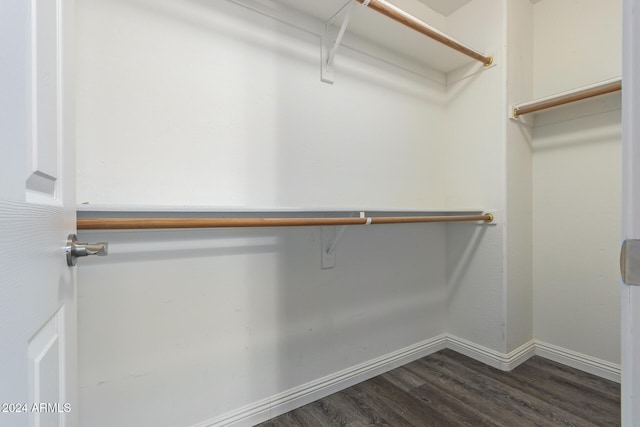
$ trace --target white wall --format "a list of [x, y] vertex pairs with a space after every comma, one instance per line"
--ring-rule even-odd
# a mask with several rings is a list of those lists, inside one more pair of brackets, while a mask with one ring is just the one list
[[[602, 112], [581, 117], [551, 111], [538, 117], [533, 140], [533, 227], [534, 332], [538, 340], [613, 363], [620, 363], [618, 273], [620, 214], [620, 123], [619, 96], [600, 102]], [[621, 43], [620, 34], [621, 2], [607, 0], [571, 1], [541, 1], [534, 6], [534, 95], [540, 96], [619, 76]], [[579, 112], [580, 106], [566, 107]], [[567, 120], [559, 121], [563, 114]]]
[[[448, 34], [461, 40], [472, 40], [477, 49], [494, 54], [496, 66], [456, 81], [451, 77], [447, 89], [447, 169], [446, 173], [447, 191], [447, 206], [471, 205], [496, 210], [498, 219], [497, 224], [487, 227], [452, 225], [448, 227], [447, 266], [449, 288], [447, 300], [447, 331], [455, 336], [503, 353], [505, 348], [504, 251], [504, 236], [505, 188], [505, 145], [503, 105], [504, 97], [503, 70], [505, 66], [502, 1], [476, 0], [450, 15], [447, 27]], [[479, 31], [478, 22], [491, 22]]]
[[320, 82], [319, 37], [268, 18], [228, 1], [166, 0], [84, 0], [79, 2], [78, 127], [79, 150], [78, 171], [78, 203], [100, 204], [215, 206], [398, 208], [443, 208], [445, 197], [443, 176], [444, 92], [441, 85], [351, 51], [343, 48], [336, 61], [336, 81], [333, 86]]
[[534, 94], [535, 98], [542, 97], [619, 76], [621, 72], [621, 21], [622, 13], [620, 0], [571, 0], [555, 1], [544, 0], [534, 4]]
[[[532, 136], [532, 129], [512, 120], [503, 119], [506, 124], [506, 168], [507, 172], [506, 187], [506, 287], [506, 352], [508, 353], [529, 342], [533, 337], [532, 243]], [[510, 105], [532, 97], [533, 39], [533, 6], [529, 0], [511, 0], [506, 3], [507, 56], [506, 79], [507, 90], [504, 117], [509, 115]]]
[[[177, 205], [426, 208], [446, 208], [446, 100], [444, 87], [416, 75], [349, 50], [341, 51], [334, 86], [319, 82], [319, 38], [224, 1], [206, 2], [184, 0], [136, 1], [81, 0], [78, 9], [78, 202], [117, 205]], [[175, 426], [201, 422], [356, 365], [436, 337], [446, 331], [447, 275], [447, 225], [411, 225], [347, 228], [337, 248], [336, 269], [320, 269], [320, 228], [306, 228], [196, 232], [80, 232], [81, 241], [110, 241], [110, 257], [84, 262], [78, 269], [79, 292], [81, 424], [93, 426]], [[496, 199], [492, 189], [487, 197], [455, 200], [466, 205]], [[497, 267], [486, 280], [491, 286], [501, 267]], [[488, 80], [497, 86], [497, 71]], [[464, 227], [476, 231], [484, 226]]]
[[444, 226], [409, 225], [348, 228], [338, 246], [336, 269], [320, 270], [320, 228], [298, 228], [234, 231], [195, 231], [80, 233], [83, 240], [109, 241], [111, 253], [107, 258], [84, 262], [79, 268], [80, 368], [80, 424], [95, 427], [192, 425], [436, 336], [444, 331], [445, 275]]

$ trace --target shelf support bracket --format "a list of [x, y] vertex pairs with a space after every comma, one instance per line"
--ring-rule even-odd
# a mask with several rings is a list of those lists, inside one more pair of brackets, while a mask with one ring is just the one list
[[[327, 269], [334, 268], [336, 260], [335, 251], [335, 244], [337, 241], [337, 239], [346, 226], [340, 226], [341, 230], [337, 231], [338, 227], [332, 226], [322, 227], [321, 264], [321, 269]], [[332, 248], [331, 252], [328, 251]]]
[[337, 51], [340, 46], [343, 37], [351, 17], [353, 11], [353, 7], [356, 0], [349, 0], [346, 4], [327, 21], [321, 42], [321, 81], [332, 84], [334, 81], [334, 59]]
[[338, 230], [335, 234], [333, 240], [328, 248], [326, 252], [329, 255], [333, 254], [337, 245], [338, 242], [347, 226], [343, 224]]
[[[324, 269], [335, 268], [335, 249], [347, 226], [347, 225], [338, 226], [324, 227], [322, 229], [322, 249], [321, 268]], [[364, 218], [365, 213], [360, 211], [360, 217]]]

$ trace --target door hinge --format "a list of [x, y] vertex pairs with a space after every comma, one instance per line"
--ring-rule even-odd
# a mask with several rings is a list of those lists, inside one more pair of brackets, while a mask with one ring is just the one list
[[622, 279], [625, 284], [640, 286], [640, 239], [629, 239], [624, 241], [622, 247], [620, 255], [620, 267]]

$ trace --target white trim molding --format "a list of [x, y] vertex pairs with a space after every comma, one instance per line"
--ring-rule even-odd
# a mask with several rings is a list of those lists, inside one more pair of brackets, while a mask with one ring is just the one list
[[454, 336], [447, 336], [448, 348], [503, 371], [510, 371], [533, 356], [536, 355], [597, 376], [620, 384], [621, 378], [621, 365], [613, 363], [548, 343], [538, 340], [532, 340], [524, 344], [507, 354], [500, 353], [494, 350]]
[[193, 427], [215, 427], [230, 426], [237, 427], [252, 426], [297, 408], [398, 367], [446, 348], [450, 349], [503, 371], [510, 371], [535, 355], [549, 359], [573, 368], [620, 383], [621, 366], [612, 363], [537, 340], [532, 340], [506, 354], [448, 334], [443, 334], [416, 344], [293, 388], [192, 426]]
[[408, 363], [447, 348], [447, 334], [443, 334], [430, 339], [341, 371], [329, 375], [240, 408], [209, 420], [194, 425], [191, 427], [213, 427], [230, 426], [237, 427], [252, 426], [312, 402]]
[[607, 361], [590, 356], [537, 340], [535, 340], [535, 354], [539, 356], [588, 373], [619, 383], [621, 382], [621, 365], [612, 363]]
[[510, 371], [536, 354], [534, 341], [532, 340], [515, 349], [507, 354], [498, 352], [494, 350], [454, 336], [449, 335], [447, 339], [448, 343], [447, 348], [451, 349], [495, 368], [505, 371]]

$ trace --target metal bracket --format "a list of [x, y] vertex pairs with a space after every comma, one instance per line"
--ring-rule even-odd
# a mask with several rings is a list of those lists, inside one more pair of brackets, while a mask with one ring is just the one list
[[622, 247], [620, 255], [620, 267], [622, 279], [625, 284], [640, 286], [640, 240], [634, 239], [629, 239], [624, 241]]
[[[332, 84], [334, 81], [334, 61], [335, 55], [341, 43], [352, 14], [354, 4], [357, 0], [349, 0], [341, 9], [328, 20], [325, 27], [325, 31], [321, 39], [321, 81]], [[342, 22], [338, 25], [339, 18], [342, 18]]]

